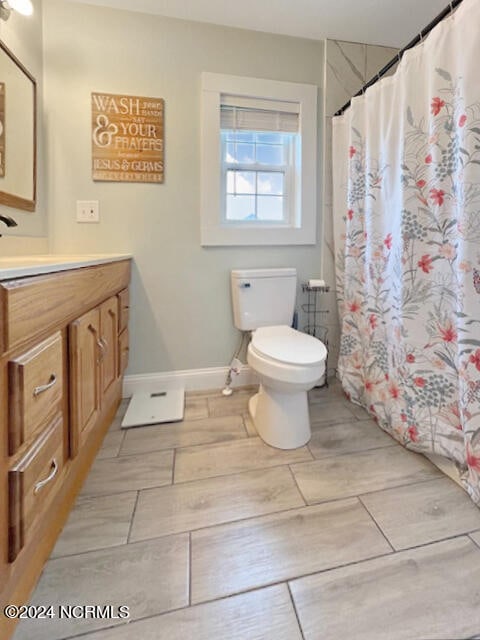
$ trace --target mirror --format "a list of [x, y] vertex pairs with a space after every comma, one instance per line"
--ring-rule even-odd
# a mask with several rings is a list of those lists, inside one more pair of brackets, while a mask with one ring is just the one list
[[28, 211], [34, 211], [36, 204], [36, 82], [34, 78], [5, 45], [0, 40], [0, 204]]

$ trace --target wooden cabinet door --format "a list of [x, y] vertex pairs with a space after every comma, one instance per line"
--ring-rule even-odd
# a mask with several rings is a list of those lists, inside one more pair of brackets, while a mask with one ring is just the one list
[[100, 307], [100, 333], [101, 353], [100, 357], [101, 373], [101, 385], [102, 395], [106, 395], [118, 377], [118, 301], [116, 296], [104, 302]]
[[101, 341], [100, 322], [100, 309], [96, 308], [83, 315], [69, 326], [70, 348], [70, 406], [71, 410], [70, 447], [71, 458], [76, 455], [87, 437], [91, 429], [96, 423], [99, 415], [101, 402], [100, 358], [103, 350]]

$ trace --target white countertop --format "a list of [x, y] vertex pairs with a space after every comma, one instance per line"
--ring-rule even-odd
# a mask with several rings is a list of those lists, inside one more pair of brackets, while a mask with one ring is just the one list
[[39, 255], [17, 256], [0, 258], [0, 281], [23, 277], [49, 273], [119, 261], [132, 258], [131, 254], [86, 254], [74, 255], [51, 254], [47, 255]]

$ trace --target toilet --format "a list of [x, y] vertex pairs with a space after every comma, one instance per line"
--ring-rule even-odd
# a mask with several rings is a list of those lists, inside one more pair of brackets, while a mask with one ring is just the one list
[[239, 330], [253, 332], [247, 355], [248, 363], [260, 381], [259, 392], [250, 399], [249, 411], [259, 435], [268, 444], [279, 449], [295, 449], [306, 444], [311, 436], [307, 391], [314, 387], [324, 376], [327, 351], [325, 345], [318, 339], [291, 328], [295, 305], [297, 276], [294, 268], [232, 270], [231, 283], [234, 323]]

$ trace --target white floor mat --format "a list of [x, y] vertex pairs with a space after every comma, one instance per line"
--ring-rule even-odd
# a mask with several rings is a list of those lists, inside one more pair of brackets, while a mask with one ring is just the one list
[[154, 392], [138, 392], [133, 395], [131, 399], [127, 410], [122, 422], [121, 427], [126, 429], [139, 426], [143, 426], [167, 422], [173, 422], [182, 420], [184, 415], [184, 406], [185, 390], [183, 389], [175, 389], [161, 390]]

